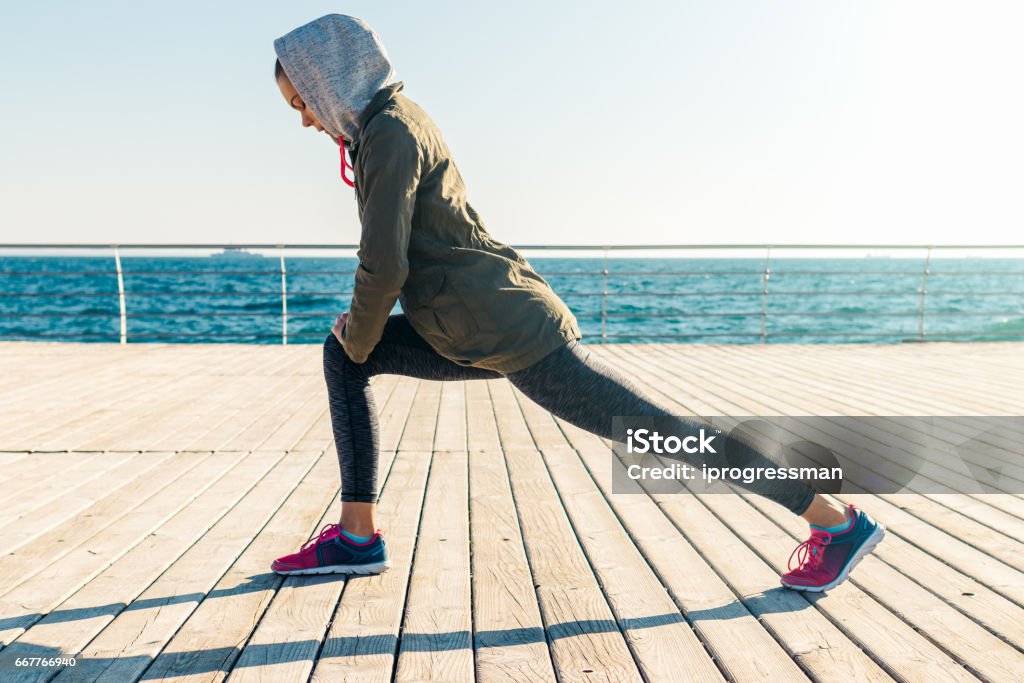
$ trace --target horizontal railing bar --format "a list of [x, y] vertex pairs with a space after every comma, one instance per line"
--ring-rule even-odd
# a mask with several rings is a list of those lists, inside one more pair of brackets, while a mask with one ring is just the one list
[[[852, 296], [915, 296], [920, 294], [919, 290], [892, 291], [776, 291], [772, 290], [768, 293], [770, 297], [781, 295], [792, 296], [833, 296], [837, 295]], [[762, 292], [613, 292], [606, 292], [607, 297], [651, 297], [696, 296], [761, 296]], [[1018, 292], [928, 292], [929, 296], [952, 295], [958, 296], [1011, 295], [1015, 294], [1024, 295], [1024, 291]], [[601, 296], [601, 293], [579, 292], [560, 292], [560, 296]]]
[[937, 272], [929, 270], [929, 278], [936, 277], [949, 277], [965, 275], [1007, 275], [1024, 276], [1024, 271], [959, 271]]
[[[127, 318], [179, 317], [258, 317], [262, 316], [279, 318], [282, 314], [278, 309], [264, 311], [183, 311], [126, 313]], [[662, 312], [606, 313], [605, 318], [692, 318], [715, 317], [757, 317], [761, 315], [760, 311], [737, 312]], [[884, 312], [798, 311], [794, 312], [770, 311], [770, 317], [837, 317], [854, 316], [877, 317], [919, 317], [917, 312]], [[45, 318], [76, 318], [105, 317], [117, 315], [117, 311], [93, 313], [69, 312], [15, 313], [0, 312], [0, 318], [40, 317]], [[964, 316], [981, 317], [1024, 316], [1024, 311], [996, 312], [962, 311], [940, 311], [928, 310], [925, 315], [929, 317], [934, 316], [960, 317]], [[333, 310], [322, 312], [288, 312], [287, 318], [309, 318], [326, 317], [337, 315]], [[577, 312], [577, 317], [587, 318], [587, 313]], [[598, 312], [589, 317], [599, 317]]]
[[[218, 311], [196, 312], [191, 311], [159, 312], [126, 313], [127, 318], [180, 317], [229, 317], [264, 316], [280, 318], [281, 314], [280, 310], [274, 311], [256, 311], [250, 312], [228, 311]], [[78, 317], [82, 318], [118, 316], [117, 311], [102, 313], [0, 313], [0, 317], [8, 318], [29, 317]], [[328, 312], [317, 314], [289, 313], [288, 317], [321, 317], [335, 315], [337, 313]]]
[[[267, 296], [280, 297], [280, 291], [257, 292], [220, 292], [186, 291], [153, 292], [149, 291], [135, 292], [125, 291], [125, 297], [140, 296]], [[117, 291], [109, 293], [97, 292], [73, 293], [22, 293], [0, 292], [0, 297], [41, 297], [45, 296], [54, 297], [89, 296], [119, 296]], [[333, 296], [345, 293], [343, 292], [324, 292], [317, 295]], [[313, 293], [295, 292], [295, 296], [308, 295], [314, 295]]]
[[[691, 271], [621, 271], [609, 270], [607, 276], [637, 276], [652, 277], [681, 276], [762, 275], [763, 270]], [[279, 275], [280, 271], [275, 269], [232, 271], [199, 269], [193, 270], [134, 270], [124, 269], [124, 275], [265, 275]], [[858, 275], [916, 276], [921, 276], [921, 271], [875, 271], [787, 270], [774, 270], [770, 273], [776, 277], [792, 275], [835, 275], [839, 276]], [[112, 269], [102, 271], [0, 271], [0, 275], [26, 276], [117, 275]], [[957, 271], [955, 272], [930, 272], [928, 277], [948, 277], [986, 275], [1024, 276], [1024, 271]], [[600, 277], [606, 275], [601, 271], [540, 271], [545, 277]], [[355, 275], [356, 271], [312, 270], [289, 270], [287, 275]]]
[[[190, 270], [135, 270], [123, 269], [123, 275], [183, 275], [272, 275], [279, 276], [280, 272], [275, 263], [275, 269], [252, 271], [231, 271], [200, 269]], [[112, 270], [102, 271], [0, 271], [0, 275], [11, 275], [26, 276], [37, 275], [54, 276], [77, 275], [116, 275], [116, 271]], [[287, 275], [306, 274], [321, 274], [354, 275], [356, 271], [310, 270], [289, 270]]]
[[0, 271], [0, 275], [26, 276], [31, 275], [60, 276], [69, 275], [107, 275], [116, 276], [116, 270], [93, 271]]
[[34, 292], [30, 293], [16, 292], [0, 292], [0, 297], [10, 297], [14, 298], [25, 297], [82, 297], [89, 296], [112, 297], [118, 297], [118, 291], [110, 292], [80, 292], [76, 293], [60, 292]]
[[[730, 292], [713, 291], [704, 292], [560, 292], [561, 296], [653, 297], [705, 297], [760, 296], [761, 292]], [[918, 290], [896, 291], [771, 291], [770, 296], [912, 296], [920, 294]], [[162, 292], [146, 291], [137, 292], [125, 291], [125, 297], [142, 296], [267, 296], [280, 297], [280, 291], [253, 292], [245, 291], [233, 292], [187, 291]], [[86, 292], [78, 293], [56, 292], [29, 293], [15, 292], [0, 292], [0, 297], [64, 297], [87, 296], [118, 296], [117, 292]], [[961, 296], [965, 297], [986, 296], [1024, 296], [1024, 291], [976, 291], [964, 292], [946, 291], [928, 292], [928, 296]], [[330, 297], [351, 295], [351, 292], [339, 291], [317, 291], [311, 292], [298, 291], [289, 293], [289, 297], [314, 296], [325, 296]]]
[[[851, 333], [799, 332], [770, 332], [769, 337], [850, 337], [881, 338], [904, 336], [910, 341], [917, 341], [915, 332], [906, 332]], [[1019, 335], [1000, 335], [996, 333], [973, 332], [951, 333], [936, 333], [928, 332], [924, 338], [953, 336], [957, 337], [997, 337], [1001, 336], [1012, 339], [1019, 339]]]
[[[659, 338], [674, 339], [691, 338], [714, 337], [750, 337], [757, 338], [760, 332], [725, 332], [721, 333], [715, 332], [712, 333], [672, 334], [650, 334], [624, 335], [608, 334], [604, 335], [604, 339], [636, 339], [640, 338], [651, 339]], [[588, 341], [585, 336], [584, 341]]]
[[[865, 339], [891, 339], [896, 338], [906, 342], [917, 342], [909, 332], [900, 332], [874, 334], [830, 333], [819, 332], [795, 333], [768, 333], [768, 339], [776, 339], [817, 337], [855, 337]], [[749, 337], [756, 340], [760, 333], [752, 332], [724, 332], [722, 333], [702, 333], [686, 335], [662, 335], [656, 334], [634, 335], [606, 335], [605, 339], [691, 339], [737, 337]], [[83, 333], [71, 334], [40, 334], [4, 336], [1, 341], [34, 341], [42, 339], [58, 339], [62, 341], [75, 341], [82, 338], [89, 339], [117, 341], [118, 333]], [[134, 342], [140, 339], [166, 339], [187, 338], [193, 340], [211, 337], [220, 339], [230, 337], [241, 339], [280, 339], [281, 334], [226, 333], [222, 334], [208, 334], [186, 335], [180, 334], [164, 335], [133, 334], [130, 339]], [[1014, 335], [964, 332], [966, 333], [929, 333], [926, 338], [941, 338], [945, 339], [970, 338], [976, 341], [1018, 341], [1019, 337]], [[289, 332], [288, 339], [303, 338], [323, 338], [330, 332]]]
[[[749, 312], [667, 313], [626, 313], [604, 314], [608, 318], [672, 318], [676, 317], [687, 318], [716, 317], [758, 317], [762, 314], [759, 310]], [[853, 316], [886, 317], [919, 317], [919, 312], [811, 312], [804, 311], [796, 312], [783, 312], [769, 311], [769, 317], [830, 317]], [[934, 311], [928, 310], [925, 316], [974, 316], [987, 317], [1024, 316], [1024, 312], [976, 312]]]
[[928, 332], [925, 338], [938, 337], [995, 337], [1012, 340], [1020, 340], [1020, 334], [1013, 334], [981, 332], [949, 332], [945, 333], [939, 332]]
[[[761, 268], [756, 270], [744, 270], [728, 271], [722, 270], [706, 271], [626, 271], [608, 270], [608, 277], [617, 276], [675, 276], [679, 275], [692, 276], [749, 275], [762, 276], [765, 270]], [[818, 271], [802, 270], [798, 271], [784, 270], [771, 270], [770, 275], [893, 275], [920, 276], [920, 270], [916, 271]], [[545, 276], [604, 276], [604, 271], [554, 272], [538, 269], [541, 274]], [[990, 274], [1001, 274], [1000, 270]]]
[[[722, 297], [761, 296], [761, 292], [568, 292], [559, 292], [560, 296], [590, 297], [595, 296], [622, 297]], [[141, 296], [167, 297], [174, 296], [209, 296], [213, 297], [234, 296], [265, 296], [280, 297], [282, 292], [211, 292], [203, 291], [157, 292], [125, 292], [125, 297]], [[916, 296], [921, 291], [890, 292], [873, 292], [863, 291], [830, 291], [816, 292], [812, 291], [770, 292], [771, 296]], [[0, 297], [57, 297], [118, 296], [118, 292], [0, 292]], [[952, 296], [967, 297], [990, 296], [1024, 296], [1024, 292], [1006, 291], [1002, 292], [929, 292], [928, 296]], [[336, 291], [338, 292], [291, 292], [288, 297], [319, 296], [329, 297], [348, 296], [352, 292]]]
[[[607, 338], [680, 338], [709, 336], [718, 337], [759, 337], [761, 332], [717, 332], [716, 333], [672, 334], [607, 335]], [[825, 337], [830, 336], [853, 337], [881, 338], [906, 336], [911, 334], [910, 332], [872, 333], [819, 333], [815, 332], [803, 333], [782, 333], [768, 331], [767, 337], [810, 336], [818, 336]]]
[[[854, 249], [894, 250], [923, 249], [941, 250], [946, 249], [1024, 249], [1024, 244], [888, 244], [754, 243], [726, 244], [560, 244], [514, 245], [518, 249], [571, 251], [662, 250], [737, 250], [770, 249], [774, 250], [837, 249], [845, 250]], [[0, 243], [0, 248], [11, 248], [110, 249], [116, 247], [123, 249], [329, 249], [348, 250], [360, 248], [358, 244], [278, 243], [55, 243]]]
[[[609, 297], [635, 297], [712, 296], [762, 296], [762, 292], [722, 292], [718, 291], [706, 292], [613, 292], [609, 291], [605, 295]], [[803, 291], [770, 291], [768, 296], [783, 295], [798, 295], [802, 296], [813, 295], [829, 296], [834, 295], [866, 295], [889, 296], [914, 296], [919, 294], [917, 290], [911, 291], [893, 292], [889, 291], [879, 292], [865, 291], [861, 292], [851, 291], [841, 292], [833, 291], [811, 292]], [[560, 296], [601, 296], [603, 293], [579, 292], [560, 292]]]
[[[280, 339], [280, 332], [273, 334], [247, 333], [200, 333], [188, 334], [184, 333], [166, 334], [158, 334], [134, 333], [129, 336], [130, 341], [147, 338], [187, 338], [191, 339], [209, 336], [216, 337], [261, 338], [269, 338]], [[69, 340], [73, 338], [82, 337], [110, 338], [114, 342], [120, 337], [117, 331], [108, 333], [90, 333], [80, 332], [56, 334], [43, 334], [21, 335], [25, 340], [46, 339], [60, 339]], [[0, 341], [18, 340], [21, 338], [3, 336]], [[298, 336], [290, 333], [288, 337]]]
[[[748, 337], [756, 339], [760, 336], [758, 332], [727, 332], [723, 333], [666, 334], [606, 335], [605, 339], [695, 339], [699, 338]], [[879, 333], [877, 334], [776, 332], [767, 334], [768, 338], [827, 337], [856, 337], [870, 339], [900, 338], [908, 342], [918, 341], [908, 332]], [[91, 333], [78, 332], [71, 334], [41, 334], [0, 336], [0, 341], [33, 341], [41, 339], [58, 339], [66, 341], [73, 341], [78, 338], [105, 339], [115, 342], [118, 338], [118, 332], [104, 333]], [[178, 333], [157, 335], [147, 334], [132, 334], [129, 340], [183, 338], [193, 339], [207, 337], [223, 338], [236, 337], [240, 339], [257, 338], [279, 338], [281, 334], [233, 333], [202, 333], [190, 335]], [[964, 332], [966, 333], [929, 333], [926, 338], [972, 338], [976, 341], [1015, 341], [1020, 338], [1016, 335]], [[324, 338], [328, 332], [289, 332], [289, 338], [308, 337]]]

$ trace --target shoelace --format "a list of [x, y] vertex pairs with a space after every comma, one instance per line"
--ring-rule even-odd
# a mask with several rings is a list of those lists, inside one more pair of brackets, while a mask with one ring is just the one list
[[330, 532], [338, 527], [338, 524], [330, 523], [324, 526], [316, 538], [309, 541], [300, 548], [300, 553], [308, 549], [308, 548], [325, 540]]
[[[348, 162], [346, 155], [347, 144], [343, 137], [339, 136], [338, 138], [340, 147], [341, 171], [341, 176], [344, 182], [349, 186], [354, 188], [354, 169]], [[350, 180], [346, 174], [346, 170], [350, 170], [353, 171], [353, 179]]]
[[824, 553], [824, 548], [831, 543], [832, 535], [827, 532], [821, 532], [813, 535], [795, 548], [788, 561], [787, 565], [789, 570], [793, 572], [792, 561], [795, 556], [797, 559], [799, 569], [804, 569], [815, 570], [819, 568], [822, 562]]

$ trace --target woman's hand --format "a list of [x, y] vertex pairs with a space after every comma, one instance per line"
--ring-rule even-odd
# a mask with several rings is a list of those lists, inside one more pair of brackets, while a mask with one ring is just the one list
[[332, 329], [333, 334], [338, 340], [340, 344], [342, 340], [342, 331], [348, 317], [348, 311], [338, 316]]

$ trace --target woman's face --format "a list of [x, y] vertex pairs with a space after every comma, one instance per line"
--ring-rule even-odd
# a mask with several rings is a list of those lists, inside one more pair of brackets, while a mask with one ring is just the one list
[[304, 127], [314, 127], [317, 131], [326, 132], [326, 131], [303, 101], [287, 77], [283, 75], [277, 79], [277, 83], [283, 97], [290, 106], [301, 114], [301, 122]]

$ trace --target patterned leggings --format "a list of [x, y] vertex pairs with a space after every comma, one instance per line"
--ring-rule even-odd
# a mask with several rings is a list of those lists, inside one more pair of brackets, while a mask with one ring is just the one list
[[[380, 341], [363, 364], [357, 364], [350, 360], [332, 332], [325, 340], [323, 360], [333, 432], [341, 470], [341, 501], [377, 502], [377, 466], [379, 447], [379, 431], [376, 406], [370, 384], [370, 377], [381, 374], [400, 375], [430, 380], [451, 381], [506, 378], [526, 396], [554, 415], [586, 431], [612, 440], [612, 416], [671, 416], [671, 412], [657, 405], [620, 371], [596, 357], [577, 341], [571, 342], [526, 368], [506, 375], [491, 370], [461, 366], [439, 355], [412, 327], [403, 314], [389, 316]], [[797, 481], [758, 480], [740, 486], [775, 501], [799, 515], [810, 505], [814, 493], [807, 485]], [[725, 441], [734, 451], [746, 449], [746, 464], [774, 466], [772, 462], [744, 443]], [[681, 427], [674, 434], [697, 434], [700, 428], [721, 435], [719, 430], [699, 421], [680, 417]], [[680, 456], [691, 465], [712, 464], [705, 455]], [[730, 437], [722, 434], [719, 443]]]

